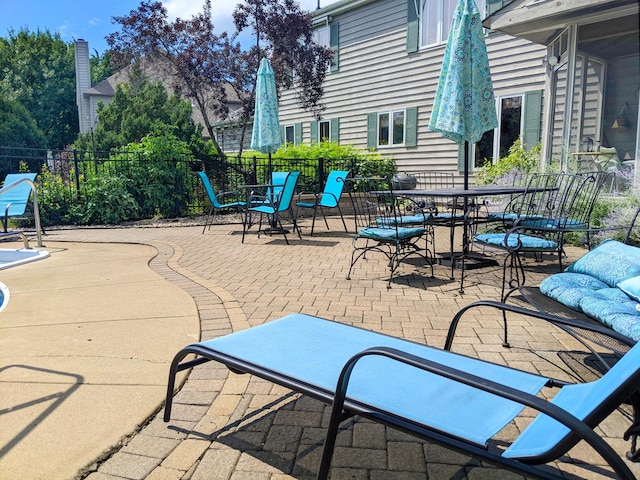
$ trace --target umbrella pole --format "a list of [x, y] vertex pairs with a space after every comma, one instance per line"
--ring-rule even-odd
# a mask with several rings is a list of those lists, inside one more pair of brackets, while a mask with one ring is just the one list
[[[460, 293], [464, 293], [464, 285], [463, 287], [465, 268], [465, 259], [469, 253], [468, 240], [468, 198], [465, 194], [464, 198], [463, 209], [463, 249], [460, 262], [461, 274], [461, 279], [459, 291]], [[464, 185], [464, 189], [468, 191], [469, 185], [469, 142], [465, 140], [463, 148], [464, 148], [464, 172], [463, 177]]]
[[[272, 156], [271, 152], [268, 152], [268, 162], [267, 181], [268, 185], [273, 183], [272, 178], [273, 169], [272, 160]], [[271, 216], [271, 231], [276, 231], [278, 226], [275, 214]], [[271, 189], [272, 193], [276, 187], [272, 185]], [[272, 199], [272, 203], [273, 201], [276, 199]]]

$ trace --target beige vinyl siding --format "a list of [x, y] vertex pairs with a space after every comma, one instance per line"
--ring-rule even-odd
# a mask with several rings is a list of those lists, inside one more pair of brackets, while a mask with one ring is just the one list
[[[413, 53], [407, 54], [407, 0], [379, 0], [332, 18], [339, 23], [339, 71], [328, 73], [324, 86], [325, 94], [323, 100], [327, 108], [322, 114], [323, 119], [338, 118], [340, 126], [340, 142], [367, 149], [367, 113], [417, 107], [416, 147], [384, 147], [377, 150], [380, 154], [394, 158], [400, 171], [432, 170], [457, 172], [458, 150], [456, 144], [427, 129], [440, 72], [445, 45], [421, 49]], [[545, 56], [547, 48], [500, 34], [487, 35], [487, 43], [496, 95], [524, 94], [528, 90], [544, 89], [545, 71], [541, 61]], [[280, 107], [281, 123], [305, 122], [303, 143], [310, 143], [308, 124], [313, 120], [311, 113], [301, 111], [295, 104], [295, 99], [291, 92], [283, 92]]]

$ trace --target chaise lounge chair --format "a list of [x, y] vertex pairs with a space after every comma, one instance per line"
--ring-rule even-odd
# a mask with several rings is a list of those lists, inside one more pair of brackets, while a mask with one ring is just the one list
[[[593, 430], [599, 423], [637, 390], [640, 379], [640, 346], [635, 346], [601, 379], [592, 383], [569, 385], [560, 381], [344, 324], [302, 314], [293, 314], [275, 321], [214, 339], [189, 345], [175, 355], [170, 370], [164, 416], [165, 422], [170, 420], [176, 373], [212, 361], [221, 362], [234, 372], [252, 374], [333, 405], [321, 463], [317, 479], [328, 478], [337, 433], [341, 422], [351, 416], [358, 415], [491, 462], [507, 469], [543, 478], [563, 478], [559, 472], [543, 465], [562, 456], [582, 439], [594, 448], [613, 469], [618, 478], [630, 479], [635, 478], [625, 461]], [[492, 452], [487, 448], [492, 437], [518, 416], [525, 406], [541, 412], [504, 452]], [[562, 387], [550, 402], [535, 395], [545, 387]], [[473, 308], [473, 303], [458, 314]]]
[[20, 174], [7, 174], [0, 190], [0, 206], [1, 218], [4, 232], [8, 232], [8, 220], [11, 218], [23, 218], [28, 212], [29, 207], [33, 208], [32, 192], [35, 192], [34, 182], [37, 174], [33, 173], [24, 173]]

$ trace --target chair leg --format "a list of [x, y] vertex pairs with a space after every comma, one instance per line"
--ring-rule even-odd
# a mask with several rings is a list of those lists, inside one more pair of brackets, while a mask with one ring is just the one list
[[317, 206], [316, 204], [313, 208], [312, 222], [311, 233], [310, 231], [310, 236], [313, 236], [314, 229], [316, 217], [317, 211]]
[[337, 208], [339, 212], [341, 219], [346, 233], [347, 232], [348, 234], [348, 228], [347, 228], [345, 220], [342, 212], [339, 205], [337, 205]]
[[207, 217], [205, 221], [205, 224], [203, 228], [202, 234], [204, 234], [208, 224], [209, 224], [209, 220], [212, 214], [213, 210], [213, 206], [212, 206], [209, 211]]

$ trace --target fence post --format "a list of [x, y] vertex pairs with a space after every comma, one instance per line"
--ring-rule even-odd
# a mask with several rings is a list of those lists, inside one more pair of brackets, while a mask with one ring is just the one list
[[323, 191], [324, 187], [324, 181], [325, 175], [324, 168], [324, 158], [318, 158], [318, 171], [317, 188], [317, 192], [319, 193]]
[[[259, 183], [258, 180], [257, 163], [257, 159], [255, 155], [253, 157], [253, 166], [254, 178], [253, 183], [255, 184]], [[265, 183], [269, 183], [267, 182], [262, 182]]]
[[76, 188], [76, 194], [77, 198], [80, 198], [80, 195], [79, 168], [77, 151], [75, 148], [73, 151], [74, 168], [74, 172]]

